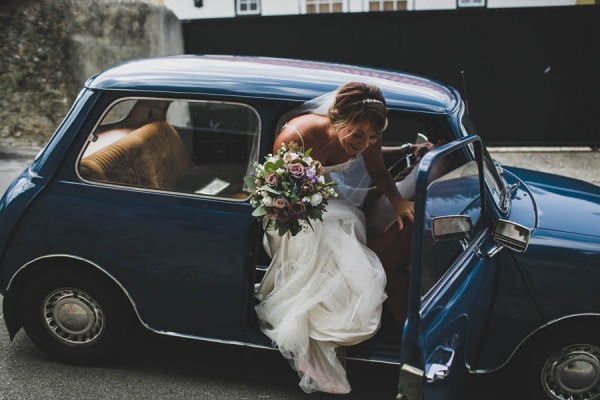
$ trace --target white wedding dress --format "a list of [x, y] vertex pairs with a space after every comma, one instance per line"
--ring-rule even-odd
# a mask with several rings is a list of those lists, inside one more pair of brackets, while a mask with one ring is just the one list
[[[256, 296], [262, 302], [255, 307], [263, 331], [274, 343], [297, 371], [301, 377], [300, 386], [306, 393], [321, 391], [335, 393], [348, 393], [351, 389], [345, 373], [343, 351], [335, 351], [341, 346], [351, 346], [372, 337], [379, 328], [383, 301], [387, 298], [385, 292], [386, 278], [384, 270], [377, 256], [367, 248], [364, 213], [340, 192], [340, 198], [330, 199], [323, 217], [323, 222], [311, 220], [314, 230], [306, 228], [295, 236], [287, 235], [280, 237], [276, 231], [267, 231], [265, 248], [273, 260], [264, 279], [257, 289]], [[337, 166], [325, 167], [329, 181], [331, 173], [343, 174], [357, 164], [356, 158]]]

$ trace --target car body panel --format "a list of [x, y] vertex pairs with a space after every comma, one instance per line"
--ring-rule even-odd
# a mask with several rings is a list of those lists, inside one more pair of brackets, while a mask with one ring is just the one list
[[[4, 317], [12, 338], [21, 325], [18, 297], [32, 267], [49, 260], [77, 260], [109, 275], [127, 294], [143, 326], [158, 333], [221, 342], [271, 348], [271, 341], [259, 331], [252, 292], [259, 271], [262, 232], [247, 201], [240, 199], [234, 201], [83, 180], [76, 170], [78, 161], [108, 108], [122, 98], [209, 100], [244, 104], [256, 111], [261, 120], [258, 159], [270, 152], [280, 117], [300, 103], [332, 91], [348, 81], [368, 81], [382, 87], [389, 110], [441, 125], [447, 148], [461, 145], [464, 158], [481, 162], [476, 138], [469, 137], [462, 122], [466, 109], [457, 90], [425, 77], [380, 69], [319, 62], [253, 57], [205, 56], [178, 56], [132, 61], [107, 70], [89, 80], [56, 133], [34, 162], [13, 182], [0, 201], [0, 291], [4, 296]], [[504, 366], [526, 339], [555, 321], [600, 313], [600, 296], [595, 284], [600, 279], [599, 188], [581, 181], [507, 166], [503, 176], [508, 185], [518, 184], [505, 211], [496, 204], [489, 186], [483, 191], [485, 227], [443, 278], [434, 283], [432, 292], [421, 299], [419, 274], [411, 276], [410, 309], [400, 346], [399, 333], [391, 343], [369, 341], [348, 349], [349, 358], [409, 365], [426, 372], [440, 348], [454, 350], [453, 368], [447, 378], [429, 385], [423, 380], [427, 400], [456, 397], [470, 374], [493, 371]], [[494, 245], [489, 236], [497, 219], [507, 219], [532, 230], [528, 250], [521, 255], [505, 248], [487, 258]], [[419, 260], [425, 235], [431, 235], [431, 224], [413, 237], [413, 255]], [[415, 218], [424, 222], [423, 206], [427, 185], [417, 192]], [[419, 167], [426, 172], [431, 159], [426, 156]], [[460, 206], [467, 211], [472, 203], [466, 201]], [[418, 260], [412, 268], [418, 272]]]
[[508, 168], [512, 173], [520, 178], [527, 186], [534, 198], [539, 216], [539, 228], [557, 231], [600, 237], [600, 187], [592, 184], [575, 179], [536, 171], [516, 168]]
[[[384, 93], [388, 106], [408, 110], [418, 110], [435, 113], [447, 113], [457, 106], [458, 98], [453, 90], [446, 86], [429, 79], [397, 72], [371, 68], [296, 60], [286, 60], [261, 57], [201, 56], [178, 56], [174, 58], [155, 58], [124, 63], [98, 75], [87, 82], [87, 86], [92, 89], [150, 91], [154, 92], [197, 93], [245, 97], [250, 93], [256, 98], [284, 99], [305, 101], [334, 90], [341, 85], [351, 80], [368, 81], [379, 86]], [[169, 73], [175, 59], [177, 63], [177, 73]]]

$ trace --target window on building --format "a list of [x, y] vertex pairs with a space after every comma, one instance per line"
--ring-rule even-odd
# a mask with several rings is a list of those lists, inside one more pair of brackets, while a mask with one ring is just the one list
[[305, 0], [306, 10], [306, 14], [325, 13], [338, 13], [343, 12], [343, 0]]
[[368, 11], [391, 11], [406, 10], [408, 1], [406, 0], [368, 0]]
[[457, 7], [461, 8], [462, 7], [485, 7], [487, 1], [483, 0], [457, 0]]
[[252, 15], [261, 13], [260, 6], [260, 0], [237, 0], [237, 15]]

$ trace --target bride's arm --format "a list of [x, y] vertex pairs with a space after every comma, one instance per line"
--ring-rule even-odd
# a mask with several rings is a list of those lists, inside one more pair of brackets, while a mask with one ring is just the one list
[[386, 169], [382, 154], [381, 137], [376, 143], [370, 146], [364, 151], [363, 155], [367, 171], [375, 184], [388, 199], [394, 208], [399, 226], [399, 230], [403, 228], [402, 218], [405, 217], [412, 222], [414, 221], [414, 204], [402, 198], [388, 170]]

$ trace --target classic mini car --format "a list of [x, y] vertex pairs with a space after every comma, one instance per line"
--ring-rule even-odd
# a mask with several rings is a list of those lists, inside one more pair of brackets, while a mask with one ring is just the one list
[[261, 280], [270, 261], [262, 245], [263, 228], [254, 216], [243, 182], [254, 161], [262, 161], [271, 150], [281, 117], [296, 106], [351, 81], [368, 81], [380, 87], [388, 101], [389, 126], [383, 137], [384, 145], [395, 146], [426, 136], [429, 141], [441, 144], [426, 154], [415, 168], [415, 221], [413, 229], [407, 318], [403, 327], [397, 327], [385, 310], [378, 335], [346, 351], [350, 359], [399, 364], [399, 398], [424, 399], [466, 398], [461, 393], [473, 375], [507, 370], [517, 399], [600, 399], [600, 187], [576, 180], [523, 169], [505, 168], [491, 159], [471, 123], [457, 90], [426, 78], [393, 71], [336, 64], [272, 58], [216, 56], [180, 56], [132, 61], [112, 68], [89, 79], [54, 136], [26, 170], [11, 185], [0, 201], [0, 280], [5, 320], [11, 339], [22, 326], [37, 347], [65, 361], [86, 363], [115, 356], [134, 323], [160, 334], [272, 349], [271, 341], [260, 331], [254, 309], [254, 288]]

